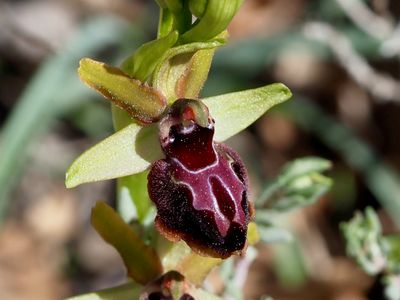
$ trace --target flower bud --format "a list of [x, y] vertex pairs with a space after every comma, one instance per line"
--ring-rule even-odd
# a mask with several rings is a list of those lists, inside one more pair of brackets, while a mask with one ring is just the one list
[[214, 128], [214, 121], [210, 116], [207, 108], [200, 100], [180, 99], [173, 104], [168, 113], [160, 122], [160, 143], [166, 158], [153, 163], [148, 179], [148, 189], [150, 197], [157, 207], [156, 225], [160, 232], [173, 241], [183, 240], [195, 251], [204, 255], [225, 258], [233, 254], [239, 254], [245, 249], [246, 243], [247, 226], [252, 214], [252, 208], [248, 200], [248, 182], [246, 170], [238, 154], [226, 145], [213, 142]]
[[183, 275], [175, 271], [170, 271], [165, 274], [153, 282], [152, 282], [145, 286], [140, 296], [139, 300], [172, 300], [176, 299], [183, 300], [195, 300], [195, 298], [189, 294], [193, 291], [193, 287], [190, 283], [186, 281]]

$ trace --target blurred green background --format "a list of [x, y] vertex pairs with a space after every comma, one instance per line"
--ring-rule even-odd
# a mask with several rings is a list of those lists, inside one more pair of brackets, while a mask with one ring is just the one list
[[[364, 274], [345, 254], [345, 246], [337, 224], [350, 218], [355, 210], [371, 206], [377, 209], [386, 233], [398, 233], [400, 222], [400, 136], [398, 127], [400, 116], [400, 2], [395, 0], [247, 0], [230, 26], [230, 44], [217, 51], [209, 79], [203, 91], [204, 97], [281, 81], [291, 88], [295, 96], [292, 100], [265, 115], [250, 128], [228, 142], [244, 157], [250, 173], [253, 198], [276, 176], [283, 165], [294, 158], [313, 155], [331, 160], [334, 166], [329, 174], [335, 182], [331, 192], [313, 206], [287, 216], [282, 224], [296, 234], [296, 242], [290, 245], [258, 246], [259, 254], [251, 267], [244, 287], [245, 299], [257, 299], [266, 294], [278, 299], [382, 299], [382, 288], [377, 280]], [[70, 295], [112, 286], [124, 281], [124, 270], [117, 254], [100, 239], [89, 226], [90, 209], [96, 200], [116, 201], [114, 182], [101, 182], [66, 190], [63, 181], [66, 168], [84, 150], [113, 132], [109, 104], [79, 82], [76, 71], [80, 57], [90, 57], [117, 65], [141, 44], [155, 37], [158, 14], [157, 5], [149, 0], [1, 0], [0, 8], [0, 299], [60, 299]]]

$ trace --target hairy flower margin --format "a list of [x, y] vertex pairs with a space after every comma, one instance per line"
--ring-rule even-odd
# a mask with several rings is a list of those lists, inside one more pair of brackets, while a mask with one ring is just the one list
[[[119, 178], [119, 189], [126, 188], [130, 194], [143, 187], [126, 182], [133, 182], [151, 168], [149, 179], [149, 193], [158, 210], [156, 222], [158, 228], [168, 239], [176, 241], [183, 238], [196, 253], [222, 258], [241, 253], [245, 250], [247, 227], [252, 215], [252, 208], [247, 195], [248, 186], [246, 171], [237, 153], [221, 143], [250, 125], [272, 107], [289, 99], [292, 95], [287, 87], [278, 83], [259, 88], [206, 98], [199, 100], [199, 94], [206, 80], [215, 50], [226, 43], [226, 28], [241, 4], [243, 0], [208, 0], [200, 1], [158, 0], [161, 12], [157, 39], [145, 44], [123, 62], [120, 69], [86, 58], [81, 60], [78, 72], [82, 81], [111, 101], [116, 132], [84, 153], [73, 162], [66, 174], [66, 186], [70, 188], [89, 182]], [[159, 258], [156, 249], [148, 245], [107, 206], [97, 204], [92, 213], [92, 223], [106, 241], [113, 245], [123, 258], [130, 277], [144, 285], [160, 275], [168, 268]], [[140, 252], [146, 252], [147, 266], [137, 266], [139, 260]], [[172, 141], [177, 138], [182, 140], [171, 150], [168, 139]], [[149, 200], [147, 195], [139, 199], [131, 199], [136, 204]], [[209, 190], [217, 199], [212, 200], [204, 187], [208, 185]], [[130, 236], [130, 241], [126, 241], [124, 236], [118, 236], [123, 231]], [[195, 187], [198, 174], [203, 182]], [[136, 271], [144, 269], [148, 273], [140, 274]], [[179, 219], [184, 211], [186, 220]], [[190, 166], [193, 161], [200, 165]], [[197, 19], [192, 23], [194, 15]], [[156, 263], [151, 265], [153, 259]]]

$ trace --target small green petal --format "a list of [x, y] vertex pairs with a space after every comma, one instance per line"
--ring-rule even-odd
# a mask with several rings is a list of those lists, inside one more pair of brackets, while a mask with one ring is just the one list
[[220, 37], [222, 38], [202, 43], [192, 43], [172, 48], [166, 52], [163, 58], [161, 59], [162, 63], [157, 66], [154, 72], [152, 86], [156, 89], [162, 91], [170, 103], [182, 97], [191, 98], [197, 98], [199, 93], [207, 78], [215, 48], [222, 46], [225, 42], [224, 36]]
[[124, 61], [122, 65], [122, 69], [131, 76], [143, 82], [152, 74], [154, 70], [157, 65], [161, 60], [165, 52], [171, 48], [176, 42], [178, 38], [178, 31], [173, 31], [166, 36], [153, 41], [147, 43], [143, 45], [131, 56]]
[[129, 225], [125, 223], [119, 215], [109, 206], [106, 203], [99, 201], [93, 209], [91, 220], [93, 226], [106, 242], [112, 245], [118, 252], [121, 256], [123, 260], [129, 276], [137, 282], [142, 284], [146, 284], [161, 275], [162, 271], [162, 267], [160, 259], [154, 249], [146, 245], [141, 238]]
[[208, 106], [211, 115], [215, 120], [215, 140], [221, 142], [227, 139], [241, 131], [250, 125], [260, 117], [268, 110], [272, 107], [291, 98], [292, 94], [288, 88], [285, 85], [278, 83], [259, 88], [206, 98], [202, 101]]
[[131, 124], [107, 138], [85, 152], [73, 162], [66, 174], [66, 187], [71, 188], [84, 183], [116, 178], [138, 173], [143, 171], [149, 167], [150, 163], [163, 157], [162, 151], [159, 144], [158, 137], [158, 129], [156, 125], [142, 127], [136, 124]]
[[127, 111], [131, 117], [136, 119], [144, 123], [151, 123], [158, 119], [163, 112], [166, 106], [166, 101], [163, 95], [156, 90], [130, 77], [119, 69], [107, 65], [90, 59], [81, 59], [78, 72], [81, 79], [89, 86], [94, 89], [113, 102], [117, 106]]

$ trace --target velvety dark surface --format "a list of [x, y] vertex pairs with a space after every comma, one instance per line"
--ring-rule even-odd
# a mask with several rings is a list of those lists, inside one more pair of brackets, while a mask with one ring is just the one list
[[152, 167], [149, 177], [148, 188], [150, 197], [157, 207], [157, 212], [156, 222], [159, 229], [169, 238], [175, 240], [183, 239], [192, 247], [200, 253], [220, 257], [227, 257], [234, 253], [239, 253], [245, 248], [247, 227], [250, 218], [249, 205], [247, 195], [248, 188], [246, 171], [238, 154], [227, 146], [213, 142], [214, 124], [211, 117], [205, 127], [200, 126], [195, 120], [195, 114], [183, 114], [178, 118], [175, 109], [182, 104], [178, 103], [161, 122], [161, 133], [168, 132], [168, 138], [162, 138], [162, 146], [167, 159], [156, 161]]

